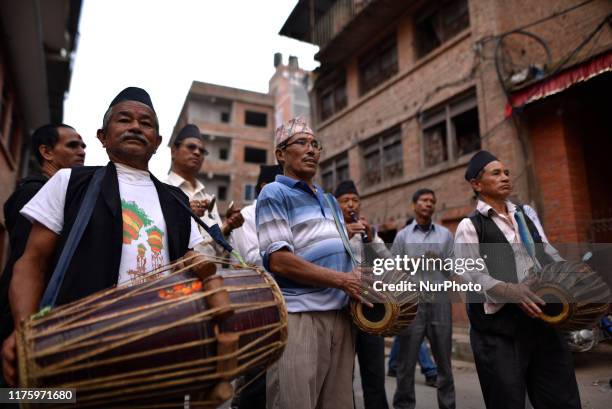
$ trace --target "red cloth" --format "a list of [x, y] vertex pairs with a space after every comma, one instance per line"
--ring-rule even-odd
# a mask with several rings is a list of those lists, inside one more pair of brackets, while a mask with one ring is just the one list
[[505, 117], [511, 116], [514, 108], [520, 107], [537, 100], [553, 95], [566, 89], [577, 83], [582, 82], [608, 71], [612, 71], [612, 49], [602, 55], [556, 74], [515, 92], [510, 95], [510, 101], [506, 104], [505, 111]]

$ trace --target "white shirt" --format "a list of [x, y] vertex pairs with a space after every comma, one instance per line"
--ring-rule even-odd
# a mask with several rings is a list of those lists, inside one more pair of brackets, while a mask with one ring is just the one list
[[[499, 213], [484, 201], [478, 200], [476, 210], [482, 214], [491, 218], [504, 235], [506, 240], [513, 246], [518, 282], [525, 280], [529, 270], [534, 264], [532, 259], [521, 242], [517, 224], [514, 215], [516, 211], [516, 205], [509, 201], [505, 201], [508, 212], [508, 216]], [[475, 227], [469, 218], [464, 218], [458, 225], [455, 235], [455, 258], [475, 259], [480, 257], [478, 246], [464, 244], [478, 244], [479, 240]], [[488, 301], [484, 305], [485, 314], [491, 314], [497, 312], [503, 307], [504, 303], [495, 303], [486, 292], [503, 281], [492, 278], [485, 266], [483, 270], [466, 271], [463, 276], [467, 280], [481, 285]], [[532, 220], [542, 239], [543, 243], [547, 243], [544, 247], [545, 252], [556, 261], [563, 260], [554, 247], [550, 245], [535, 211], [527, 205], [523, 205], [524, 214]]]
[[[392, 258], [391, 252], [387, 248], [385, 244], [381, 238], [374, 232], [374, 237], [370, 243], [363, 243], [362, 239], [361, 234], [355, 234], [349, 241], [350, 246], [354, 256], [357, 262], [360, 263], [363, 261], [363, 253], [366, 246], [370, 247], [378, 257], [383, 258]], [[347, 236], [348, 238], [348, 231]]]
[[241, 255], [246, 263], [259, 266], [262, 266], [262, 259], [259, 250], [259, 245], [256, 227], [256, 199], [253, 203], [243, 208], [241, 211], [244, 221], [243, 225], [239, 228], [232, 230], [230, 237], [230, 243], [235, 250]]
[[[165, 220], [160, 205], [157, 191], [148, 171], [138, 170], [122, 164], [116, 164], [123, 223], [123, 243], [117, 284], [137, 284], [145, 281], [145, 275], [152, 270], [168, 264], [169, 260]], [[37, 221], [57, 234], [61, 234], [64, 226], [64, 210], [66, 194], [71, 174], [71, 169], [60, 169], [19, 212], [30, 221]], [[192, 220], [189, 248], [192, 248], [202, 241], [196, 223]], [[149, 275], [146, 279], [153, 278]]]
[[[166, 183], [178, 187], [188, 196], [189, 200], [204, 200], [211, 201], [213, 196], [205, 192], [205, 187], [197, 178], [195, 189], [192, 184], [171, 170], [167, 178]], [[222, 248], [217, 247], [211, 236], [202, 228], [198, 226], [203, 239], [202, 243], [201, 243], [193, 249], [204, 255], [215, 256], [220, 252], [222, 252]], [[218, 212], [217, 206], [216, 202], [211, 213], [212, 218], [209, 217], [208, 212], [200, 218], [207, 226], [211, 226], [217, 224], [221, 229], [222, 221]]]

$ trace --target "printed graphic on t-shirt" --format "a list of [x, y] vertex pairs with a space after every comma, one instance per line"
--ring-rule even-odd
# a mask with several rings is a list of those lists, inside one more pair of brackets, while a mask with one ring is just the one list
[[126, 201], [121, 199], [123, 226], [123, 244], [129, 246], [134, 246], [136, 257], [134, 268], [130, 268], [127, 272], [130, 277], [131, 285], [138, 284], [158, 278], [159, 274], [147, 275], [147, 272], [162, 267], [164, 262], [162, 252], [164, 231], [155, 225], [152, 220], [143, 209], [138, 206], [134, 201]]

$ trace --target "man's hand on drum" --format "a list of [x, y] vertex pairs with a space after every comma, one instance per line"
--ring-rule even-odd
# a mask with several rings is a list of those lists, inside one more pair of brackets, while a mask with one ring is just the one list
[[382, 302], [382, 298], [372, 287], [373, 280], [371, 276], [363, 273], [360, 267], [358, 267], [350, 273], [341, 273], [343, 277], [343, 283], [340, 288], [350, 297], [359, 301], [371, 308], [373, 307], [373, 303]]
[[16, 332], [14, 331], [4, 342], [2, 346], [2, 369], [4, 376], [4, 378], [8, 385], [12, 387], [15, 387], [17, 383], [16, 364]]
[[539, 316], [542, 312], [539, 306], [544, 306], [546, 302], [530, 290], [528, 283], [525, 282], [521, 283], [501, 283], [492, 288], [503, 298], [503, 302], [510, 302], [515, 303], [530, 317], [535, 318]]
[[193, 212], [199, 217], [203, 217], [207, 209], [209, 204], [209, 200], [191, 200], [190, 202], [190, 206]]

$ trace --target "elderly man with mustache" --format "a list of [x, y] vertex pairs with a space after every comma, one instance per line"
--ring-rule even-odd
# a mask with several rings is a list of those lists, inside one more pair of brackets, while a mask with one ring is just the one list
[[[20, 212], [34, 224], [24, 253], [15, 265], [9, 295], [11, 308], [16, 325], [36, 312], [48, 279], [63, 248], [75, 244], [76, 249], [67, 265], [56, 301], [57, 305], [65, 304], [111, 286], [144, 279], [146, 272], [178, 258], [202, 241], [197, 226], [183, 206], [188, 206], [188, 199], [179, 189], [159, 182], [148, 170], [149, 161], [161, 142], [157, 117], [148, 93], [140, 88], [128, 87], [115, 97], [104, 116], [102, 129], [98, 130], [98, 137], [111, 160], [106, 167], [85, 167], [59, 170]], [[97, 185], [100, 189], [94, 201], [92, 212], [80, 240], [72, 244], [68, 238], [90, 185]], [[4, 375], [9, 385], [17, 385], [15, 366], [15, 332], [4, 343], [2, 353]], [[160, 243], [153, 246], [148, 239], [153, 234]]]
[[508, 200], [513, 188], [509, 169], [490, 152], [480, 151], [471, 158], [464, 177], [470, 184], [478, 199], [475, 211], [458, 225], [455, 238], [455, 257], [474, 260], [482, 256], [487, 267], [483, 270], [475, 269], [464, 275], [467, 280], [481, 284], [484, 294], [470, 294], [468, 313], [470, 324], [470, 341], [485, 403], [487, 409], [524, 409], [526, 392], [534, 409], [579, 409], [581, 405], [571, 355], [561, 334], [537, 318], [545, 302], [530, 290], [527, 274], [534, 265], [544, 265], [561, 259], [557, 251], [549, 244], [543, 229], [533, 210], [524, 205], [517, 205]]
[[283, 175], [277, 175], [275, 181], [266, 185], [258, 197], [256, 208], [257, 234], [264, 267], [272, 273], [282, 291], [288, 310], [288, 341], [282, 357], [267, 373], [267, 408], [313, 409], [318, 408], [353, 409], [352, 383], [355, 337], [350, 318], [345, 309], [349, 297], [361, 299], [363, 288], [360, 274], [353, 264], [343, 217], [336, 199], [313, 182], [323, 146], [303, 118], [297, 117], [277, 128], [275, 139], [275, 157], [283, 169]]

